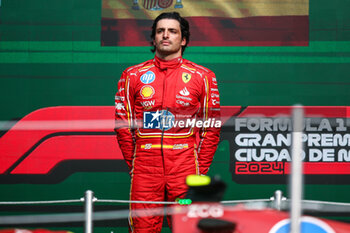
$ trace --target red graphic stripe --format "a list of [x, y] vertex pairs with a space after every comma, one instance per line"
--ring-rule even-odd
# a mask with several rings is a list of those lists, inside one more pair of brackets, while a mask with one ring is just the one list
[[[0, 174], [4, 173], [29, 150], [44, 137], [54, 133], [70, 132], [74, 130], [69, 129], [70, 125], [77, 132], [113, 132], [114, 126], [114, 107], [110, 106], [101, 106], [103, 107], [95, 106], [64, 106], [60, 107], [51, 107], [37, 110], [29, 114], [22, 119], [12, 128], [0, 138]], [[26, 129], [29, 123], [34, 123], [40, 127], [40, 122], [49, 122], [69, 121], [74, 123], [67, 123], [67, 129]], [[98, 124], [88, 125], [83, 125], [76, 127], [74, 121], [77, 123], [85, 120], [105, 120], [105, 122], [100, 129]]]
[[[10, 169], [14, 168], [13, 173], [21, 173], [25, 172], [24, 164], [28, 165], [27, 169], [33, 172], [37, 172], [35, 165], [39, 161], [35, 159], [40, 157], [50, 162], [44, 162], [49, 170], [61, 161], [71, 159], [122, 159], [121, 154], [118, 148], [114, 135], [106, 136], [109, 139], [104, 139], [104, 136], [88, 136], [88, 140], [93, 140], [89, 144], [85, 136], [60, 136], [54, 135], [54, 139], [48, 137], [53, 134], [76, 132], [93, 132], [100, 133], [102, 132], [113, 133], [114, 123], [114, 107], [110, 106], [96, 107], [98, 106], [74, 106], [72, 107], [52, 107], [38, 110], [26, 116], [21, 120], [10, 130], [0, 138], [0, 174], [3, 174]], [[305, 174], [350, 174], [349, 163], [305, 163]], [[348, 117], [350, 107], [341, 106], [336, 107], [322, 106], [304, 107], [307, 116], [340, 117]], [[279, 106], [250, 106], [239, 116], [260, 115], [266, 116], [289, 115], [292, 107]], [[241, 106], [222, 106], [221, 119], [223, 124], [231, 117], [238, 114], [241, 109]], [[48, 121], [57, 122], [57, 129], [46, 128], [36, 129], [24, 129], [28, 123], [36, 122], [37, 125], [42, 126]], [[78, 125], [78, 122], [90, 121], [99, 120], [104, 124], [96, 123]], [[279, 167], [270, 169], [270, 174], [280, 174], [281, 172]], [[51, 154], [55, 154], [54, 150], [62, 149], [56, 153], [57, 159], [50, 157]], [[289, 164], [285, 163], [285, 173], [289, 173]], [[30, 154], [26, 153], [38, 143], [37, 147]], [[62, 128], [60, 122], [70, 122]], [[267, 174], [266, 168], [262, 168], [261, 174]], [[16, 168], [13, 166], [21, 161], [22, 163]], [[101, 141], [105, 147], [101, 149]], [[39, 144], [46, 137], [47, 140]], [[256, 169], [253, 164], [251, 169]], [[58, 145], [52, 145], [54, 141]], [[51, 148], [46, 146], [52, 144]], [[271, 166], [277, 164], [272, 162]], [[109, 150], [104, 152], [104, 148]], [[22, 157], [26, 154], [27, 158]], [[32, 163], [29, 161], [36, 161]]]

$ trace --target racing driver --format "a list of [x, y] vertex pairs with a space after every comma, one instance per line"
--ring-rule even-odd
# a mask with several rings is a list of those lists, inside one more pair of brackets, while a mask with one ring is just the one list
[[[130, 171], [131, 179], [130, 199], [134, 201], [173, 201], [184, 196], [187, 190], [185, 179], [188, 174], [207, 174], [218, 144], [221, 124], [219, 94], [215, 74], [210, 70], [185, 59], [181, 57], [189, 41], [190, 34], [188, 21], [175, 12], [161, 14], [154, 20], [151, 35], [154, 58], [129, 68], [124, 71], [118, 83], [118, 91], [115, 97], [115, 104], [116, 131], [118, 142]], [[158, 204], [134, 204], [130, 206], [129, 228], [131, 232], [161, 232], [163, 217], [159, 216], [139, 217], [132, 211], [136, 209], [148, 209], [162, 206]], [[168, 225], [172, 225], [168, 218]]]

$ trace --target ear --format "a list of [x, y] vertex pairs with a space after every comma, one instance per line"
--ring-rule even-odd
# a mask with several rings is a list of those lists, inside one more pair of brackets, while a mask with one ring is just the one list
[[182, 37], [181, 46], [185, 46], [187, 41], [186, 40], [185, 36], [183, 39]]

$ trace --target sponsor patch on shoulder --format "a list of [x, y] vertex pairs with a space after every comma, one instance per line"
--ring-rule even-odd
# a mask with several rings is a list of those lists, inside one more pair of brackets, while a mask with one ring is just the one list
[[150, 71], [148, 71], [140, 77], [140, 81], [144, 84], [149, 84], [153, 82], [154, 82], [155, 78], [155, 76], [154, 72]]

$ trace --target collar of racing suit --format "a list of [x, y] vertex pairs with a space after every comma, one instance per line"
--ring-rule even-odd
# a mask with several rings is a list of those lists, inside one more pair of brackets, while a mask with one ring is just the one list
[[169, 69], [175, 69], [181, 65], [182, 63], [182, 57], [178, 57], [171, 60], [164, 60], [156, 56], [155, 57], [154, 62], [155, 66], [162, 70]]

